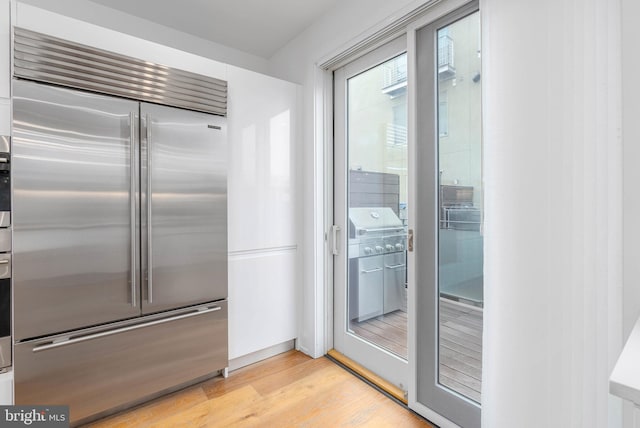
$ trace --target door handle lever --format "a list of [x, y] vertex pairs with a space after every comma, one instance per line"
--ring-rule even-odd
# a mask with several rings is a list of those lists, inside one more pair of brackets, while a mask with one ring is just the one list
[[339, 255], [338, 240], [338, 233], [341, 229], [341, 227], [336, 225], [332, 225], [331, 228], [331, 239], [332, 251], [332, 255], [336, 256]]

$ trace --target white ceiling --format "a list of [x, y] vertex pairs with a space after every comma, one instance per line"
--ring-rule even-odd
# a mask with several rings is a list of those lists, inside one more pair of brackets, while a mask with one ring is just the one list
[[268, 59], [278, 50], [331, 8], [338, 0], [161, 0], [90, 0], [96, 3], [221, 44]]

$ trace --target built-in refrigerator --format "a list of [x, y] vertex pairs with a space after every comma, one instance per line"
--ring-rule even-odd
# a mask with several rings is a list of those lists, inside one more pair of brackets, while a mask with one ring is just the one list
[[227, 367], [227, 157], [225, 117], [22, 79], [13, 79], [13, 133], [12, 146], [15, 397], [16, 404], [70, 404], [72, 424], [81, 422], [213, 375]]

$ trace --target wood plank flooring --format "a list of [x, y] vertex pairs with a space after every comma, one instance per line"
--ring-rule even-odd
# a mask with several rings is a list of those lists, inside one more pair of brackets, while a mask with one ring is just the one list
[[[478, 402], [481, 398], [482, 352], [482, 310], [442, 298], [440, 304], [440, 383]], [[350, 322], [350, 328], [354, 333], [390, 351], [403, 358], [407, 359], [407, 315], [405, 310], [400, 310], [361, 322]]]
[[481, 401], [482, 355], [482, 310], [466, 305], [452, 302], [447, 299], [440, 299], [440, 365], [439, 376], [440, 383], [478, 402]]
[[406, 359], [408, 354], [407, 345], [407, 313], [403, 310], [396, 310], [396, 311], [383, 315], [361, 322], [351, 322], [350, 327], [353, 332], [359, 336], [386, 349], [403, 358]]
[[429, 423], [373, 388], [326, 358], [312, 359], [296, 351], [291, 351], [230, 373], [227, 379], [219, 377], [155, 400], [133, 409], [90, 424], [90, 427], [306, 427], [433, 427]]

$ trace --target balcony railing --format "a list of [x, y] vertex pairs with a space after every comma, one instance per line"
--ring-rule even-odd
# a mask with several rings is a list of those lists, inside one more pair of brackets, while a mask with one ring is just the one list
[[386, 62], [383, 66], [383, 75], [382, 92], [391, 96], [392, 98], [401, 94], [406, 90], [407, 78], [407, 58], [405, 54]]
[[455, 75], [454, 52], [454, 43], [452, 38], [447, 35], [440, 35], [438, 38], [438, 71], [440, 78], [450, 78]]

